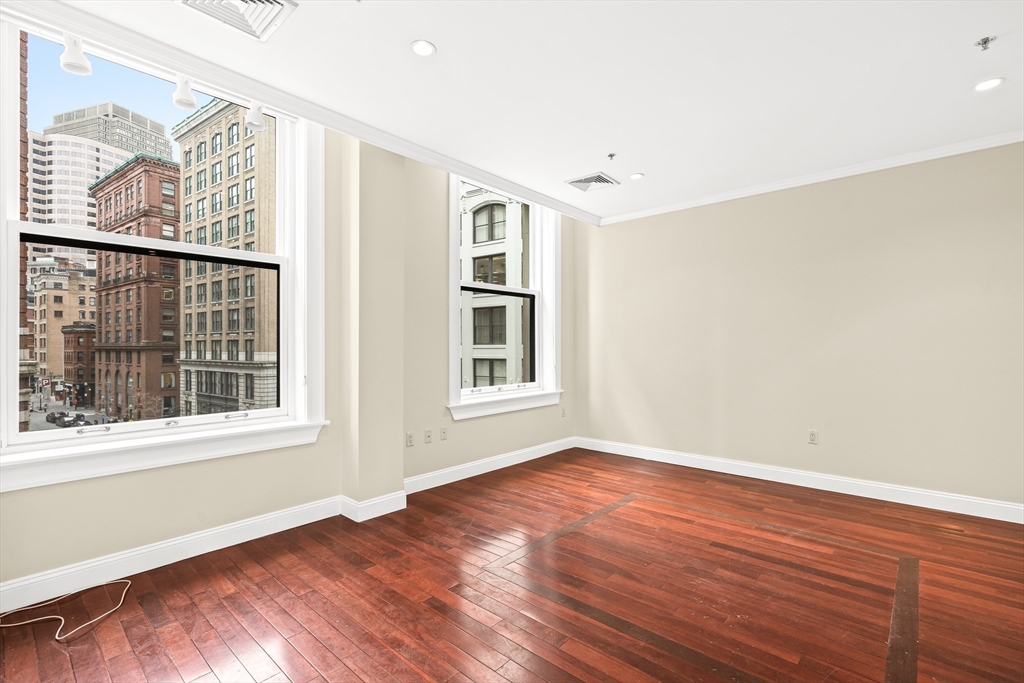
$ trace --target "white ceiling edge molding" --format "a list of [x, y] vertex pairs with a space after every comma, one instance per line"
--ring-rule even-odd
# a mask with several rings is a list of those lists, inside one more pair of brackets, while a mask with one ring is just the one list
[[1024, 141], [1024, 129], [1009, 133], [996, 135], [893, 157], [866, 162], [860, 164], [717, 194], [683, 202], [603, 218], [599, 225], [603, 226], [728, 201], [878, 171], [996, 147]]
[[149, 73], [174, 82], [176, 73], [184, 73], [193, 78], [195, 89], [239, 102], [260, 101], [270, 107], [320, 124], [400, 155], [479, 182], [523, 200], [545, 206], [568, 216], [596, 225], [602, 223], [599, 216], [358, 121], [338, 112], [265, 84], [259, 81], [108, 21], [57, 0], [5, 0], [0, 7], [0, 18], [16, 22], [43, 36], [59, 42], [65, 30], [82, 37], [87, 53], [116, 61], [126, 58], [147, 64]]

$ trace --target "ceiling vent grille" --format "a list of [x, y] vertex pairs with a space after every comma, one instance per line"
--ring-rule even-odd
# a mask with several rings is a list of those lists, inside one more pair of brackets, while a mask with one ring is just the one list
[[602, 172], [598, 172], [565, 182], [584, 192], [609, 186], [619, 185], [620, 183], [608, 175]]
[[277, 29], [296, 7], [295, 0], [179, 0], [185, 5], [198, 10], [261, 41], [266, 41], [273, 32]]

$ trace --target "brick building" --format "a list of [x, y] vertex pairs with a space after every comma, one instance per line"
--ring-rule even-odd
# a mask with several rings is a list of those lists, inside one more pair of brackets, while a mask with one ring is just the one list
[[69, 398], [69, 405], [76, 408], [92, 405], [95, 398], [96, 360], [95, 344], [97, 331], [95, 322], [78, 321], [60, 328], [64, 338], [64, 382]]
[[[18, 397], [19, 431], [28, 431], [30, 422], [30, 405], [32, 379], [37, 373], [34, 347], [35, 343], [34, 334], [29, 322], [29, 314], [26, 296], [21, 296], [18, 303], [19, 311], [19, 374]], [[19, 194], [19, 215], [22, 220], [28, 220], [28, 140], [27, 117], [28, 35], [24, 32], [20, 32], [20, 88], [19, 121], [20, 131], [19, 140], [20, 148], [19, 159], [20, 171]], [[22, 243], [20, 247], [19, 260], [19, 292], [26, 293], [28, 250], [26, 244]]]
[[38, 376], [58, 381], [64, 377], [64, 338], [60, 331], [62, 326], [75, 322], [92, 321], [95, 315], [96, 293], [95, 270], [70, 270], [52, 259], [28, 261], [28, 292], [33, 298], [35, 349]]
[[[135, 420], [177, 415], [179, 408], [178, 369], [179, 271], [180, 263], [177, 259], [147, 254], [104, 250], [97, 253], [96, 409], [109, 416]], [[178, 200], [179, 168], [176, 162], [140, 153], [125, 162], [90, 186], [97, 208], [97, 229], [101, 231], [176, 241], [179, 237]]]

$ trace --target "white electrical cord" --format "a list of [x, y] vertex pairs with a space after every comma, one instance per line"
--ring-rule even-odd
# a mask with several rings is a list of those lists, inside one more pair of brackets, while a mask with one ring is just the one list
[[[108, 582], [104, 587], [115, 583], [126, 583], [119, 602], [115, 607], [96, 618], [83, 624], [62, 636], [60, 632], [65, 623], [64, 617], [57, 615], [49, 615], [21, 622], [6, 624], [0, 623], [0, 628], [6, 628], [24, 625], [49, 620], [58, 620], [60, 624], [54, 637], [59, 641], [67, 638], [83, 628], [101, 620], [121, 607], [131, 584], [130, 580], [125, 579]], [[85, 591], [76, 591], [51, 600], [13, 610], [0, 614], [0, 620], [12, 614], [23, 611], [34, 609], [58, 602], [70, 596]]]

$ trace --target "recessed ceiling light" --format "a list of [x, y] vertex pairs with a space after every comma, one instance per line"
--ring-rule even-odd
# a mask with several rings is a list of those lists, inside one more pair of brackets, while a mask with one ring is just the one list
[[641, 173], [634, 173], [629, 176], [631, 180], [638, 180], [643, 178], [645, 174]]
[[428, 41], [424, 40], [416, 40], [411, 45], [411, 49], [416, 55], [424, 57], [433, 55], [436, 51], [436, 47]]
[[981, 82], [976, 85], [974, 89], [977, 91], [984, 91], [993, 89], [999, 86], [1004, 82], [1004, 78], [993, 78]]

